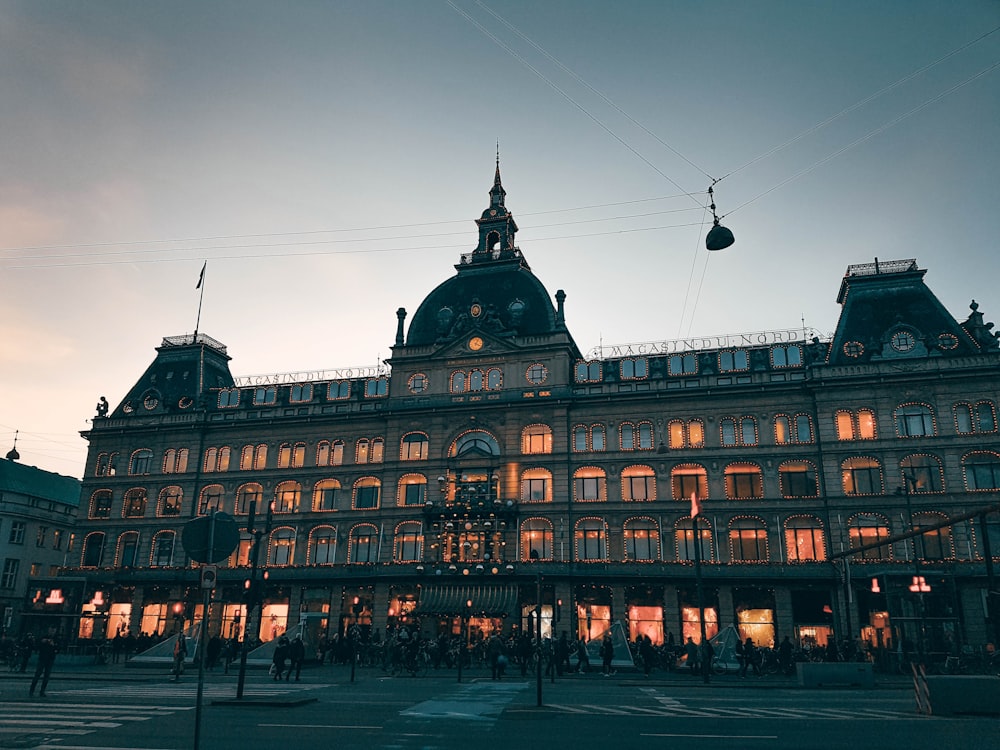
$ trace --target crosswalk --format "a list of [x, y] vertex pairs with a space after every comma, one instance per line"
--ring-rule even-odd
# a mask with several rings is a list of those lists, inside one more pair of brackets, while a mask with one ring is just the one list
[[[135, 683], [128, 686], [127, 693], [130, 699], [139, 700], [149, 699], [172, 700], [182, 700], [193, 699], [197, 691], [196, 681], [184, 682], [166, 682]], [[271, 698], [294, 696], [307, 691], [328, 688], [330, 684], [269, 682], [245, 684], [243, 696], [250, 699]], [[109, 696], [120, 697], [123, 691], [121, 685], [108, 684], [76, 689], [49, 690], [49, 696], [62, 697], [85, 696], [96, 697]], [[203, 688], [203, 696], [206, 701], [235, 698], [236, 692], [236, 683], [204, 683]]]
[[913, 714], [897, 711], [866, 708], [848, 708], [842, 709], [824, 708], [739, 706], [720, 707], [714, 706], [687, 706], [674, 699], [660, 700], [658, 706], [583, 704], [570, 705], [546, 703], [546, 707], [555, 711], [572, 714], [628, 716], [654, 716], [668, 718], [735, 718], [837, 720], [895, 720], [912, 718]]
[[58, 743], [58, 747], [68, 747], [67, 742], [100, 730], [113, 729], [129, 723], [140, 722], [167, 715], [193, 710], [193, 706], [181, 705], [102, 705], [90, 703], [50, 702], [27, 703], [23, 701], [9, 702], [0, 702], [0, 746], [41, 748], [51, 743]]

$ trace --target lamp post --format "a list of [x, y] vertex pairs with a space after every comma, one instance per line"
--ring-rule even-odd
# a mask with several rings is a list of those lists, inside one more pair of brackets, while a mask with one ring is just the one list
[[[921, 566], [917, 546], [917, 535], [910, 537], [911, 552], [914, 569], [914, 573], [909, 590], [917, 595], [915, 600], [919, 619], [919, 628], [917, 636], [917, 651], [919, 662], [922, 666], [925, 661], [926, 616], [925, 611], [924, 593], [929, 592], [930, 588], [921, 574]], [[911, 502], [911, 485], [912, 477], [904, 474], [902, 487], [896, 489], [896, 493], [904, 495], [908, 521], [908, 531], [914, 531], [912, 507]]]
[[539, 657], [537, 661], [536, 678], [536, 704], [539, 708], [543, 705], [542, 692], [543, 675], [542, 674], [542, 633], [541, 618], [542, 608], [541, 604], [542, 590], [542, 576], [540, 571], [536, 573], [536, 596], [535, 619], [536, 639]]
[[250, 559], [251, 567], [250, 576], [245, 582], [245, 589], [247, 598], [246, 605], [247, 612], [240, 652], [240, 663], [237, 688], [237, 699], [243, 699], [246, 674], [247, 658], [249, 650], [249, 638], [253, 621], [253, 611], [262, 599], [257, 576], [259, 557], [259, 547], [261, 539], [270, 532], [274, 507], [273, 503], [269, 503], [263, 530], [255, 527], [257, 501], [255, 497], [249, 501], [247, 531], [253, 538], [250, 550]]
[[460, 644], [458, 652], [457, 680], [460, 684], [462, 680], [462, 672], [463, 664], [467, 651], [468, 625], [470, 619], [473, 604], [471, 599], [467, 599], [465, 603], [460, 618]]

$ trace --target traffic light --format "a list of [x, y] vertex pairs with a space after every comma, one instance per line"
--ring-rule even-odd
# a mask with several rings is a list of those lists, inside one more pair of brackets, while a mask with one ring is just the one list
[[879, 580], [876, 576], [871, 579], [871, 593], [881, 593], [881, 589], [879, 584]]
[[555, 615], [555, 621], [558, 622], [561, 620], [561, 616], [562, 598], [556, 600]]
[[211, 590], [215, 588], [217, 583], [217, 567], [213, 565], [206, 565], [201, 567], [200, 572], [200, 587], [204, 590]]

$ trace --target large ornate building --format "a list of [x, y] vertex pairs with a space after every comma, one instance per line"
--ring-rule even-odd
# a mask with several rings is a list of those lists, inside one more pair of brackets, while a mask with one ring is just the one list
[[[919, 639], [936, 651], [993, 639], [987, 594], [999, 541], [981, 511], [995, 505], [1000, 484], [1000, 442], [996, 404], [1000, 348], [976, 305], [963, 323], [947, 312], [924, 282], [925, 272], [913, 259], [851, 266], [840, 284], [841, 315], [832, 338], [822, 340], [797, 330], [658, 342], [584, 354], [570, 335], [565, 292], [548, 293], [519, 250], [498, 167], [488, 207], [478, 220], [478, 243], [410, 317], [398, 309], [394, 347], [385, 369], [234, 379], [225, 346], [203, 334], [166, 338], [134, 387], [89, 430], [77, 556], [63, 572], [66, 582], [79, 581], [80, 633], [165, 632], [180, 618], [201, 618], [199, 574], [180, 541], [185, 522], [216, 509], [232, 515], [243, 532], [238, 547], [219, 569], [209, 630], [229, 636], [247, 628], [246, 586], [258, 551], [260, 614], [248, 627], [264, 641], [302, 621], [310, 632], [419, 622], [425, 632], [457, 628], [465, 615], [481, 631], [527, 626], [540, 594], [543, 627], [592, 638], [620, 623], [629, 637], [700, 637], [695, 557], [699, 558], [708, 633], [731, 623], [764, 645], [779, 639], [824, 643], [832, 633], [890, 647]], [[692, 494], [702, 511], [692, 520]]]

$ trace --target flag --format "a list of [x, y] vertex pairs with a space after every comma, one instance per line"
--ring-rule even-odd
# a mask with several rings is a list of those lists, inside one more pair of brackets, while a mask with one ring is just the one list
[[699, 501], [695, 492], [692, 492], [691, 497], [691, 512], [690, 514], [692, 519], [698, 516], [701, 512], [701, 505]]
[[204, 278], [207, 265], [207, 261], [205, 261], [201, 270], [197, 284], [196, 289], [201, 288]]

